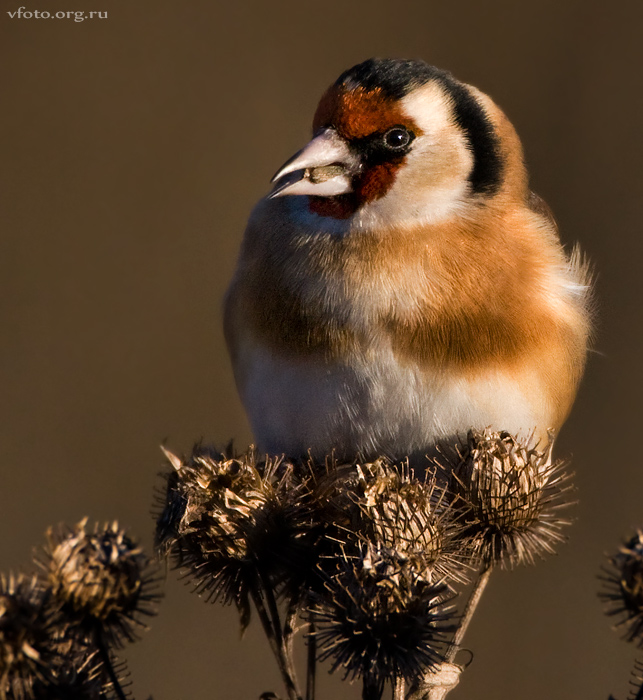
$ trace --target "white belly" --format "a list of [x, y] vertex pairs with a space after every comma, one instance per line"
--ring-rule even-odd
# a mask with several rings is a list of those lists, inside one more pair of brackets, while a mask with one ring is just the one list
[[[241, 395], [260, 451], [296, 456], [310, 451], [319, 459], [334, 450], [340, 458], [369, 457], [384, 455], [399, 459], [409, 454], [425, 451], [437, 441], [457, 435], [465, 436], [469, 429], [490, 427], [525, 436], [540, 428], [542, 433], [547, 428], [545, 407], [531, 405], [516, 380], [498, 370], [491, 370], [485, 375], [472, 379], [446, 372], [421, 370], [410, 364], [401, 365], [388, 349], [375, 350], [368, 358], [350, 365], [335, 363], [326, 364], [311, 358], [296, 359], [280, 357], [256, 346], [245, 350], [243, 377], [238, 377]], [[542, 392], [533, 392], [533, 376], [529, 395], [542, 396]]]

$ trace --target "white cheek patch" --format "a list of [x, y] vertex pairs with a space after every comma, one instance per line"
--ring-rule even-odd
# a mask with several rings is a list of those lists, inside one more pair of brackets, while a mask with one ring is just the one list
[[414, 224], [434, 224], [462, 213], [466, 207], [470, 186], [468, 178], [473, 166], [473, 157], [463, 133], [453, 121], [450, 100], [437, 83], [430, 83], [422, 88], [416, 89], [402, 100], [402, 110], [418, 127], [421, 132], [414, 141], [402, 167], [398, 172], [394, 183], [385, 196], [364, 206], [356, 215], [357, 225], [363, 227]]

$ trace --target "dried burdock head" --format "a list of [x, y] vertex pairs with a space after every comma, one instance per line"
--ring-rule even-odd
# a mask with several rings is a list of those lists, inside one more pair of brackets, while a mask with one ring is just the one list
[[643, 648], [643, 531], [638, 531], [636, 535], [629, 539], [617, 554], [609, 557], [609, 566], [603, 568], [601, 579], [604, 583], [604, 589], [599, 594], [602, 600], [608, 605], [607, 614], [621, 617], [616, 626], [624, 627], [624, 638]]
[[469, 556], [462, 544], [463, 525], [460, 511], [453, 507], [445, 486], [438, 484], [434, 474], [428, 472], [422, 480], [416, 479], [407, 464], [395, 465], [380, 460], [374, 463], [355, 466], [355, 476], [339, 490], [338, 496], [342, 502], [343, 510], [350, 521], [343, 526], [346, 532], [355, 534], [358, 540], [366, 540], [372, 543], [381, 551], [389, 551], [396, 557], [406, 558], [416, 574], [428, 583], [455, 582], [463, 583], [467, 581]]
[[124, 642], [136, 639], [135, 630], [145, 627], [141, 618], [155, 614], [156, 604], [160, 598], [157, 571], [140, 547], [115, 523], [101, 527], [96, 525], [93, 532], [87, 532], [85, 519], [74, 528], [63, 528], [57, 532], [49, 531], [44, 561], [39, 562], [46, 573], [53, 597], [58, 601], [63, 615], [84, 636], [91, 640], [98, 633], [110, 647], [120, 647]]
[[550, 462], [550, 449], [540, 450], [527, 440], [517, 440], [507, 432], [469, 431], [467, 445], [458, 446], [453, 453], [443, 453], [445, 469], [451, 474], [450, 489], [454, 495], [454, 506], [461, 505], [467, 534], [473, 553], [488, 565], [495, 564], [512, 567], [519, 564], [533, 563], [536, 559], [555, 552], [555, 546], [565, 540], [560, 530], [570, 522], [560, 517], [560, 510], [570, 504], [566, 496], [571, 487], [562, 462]]
[[349, 679], [362, 678], [369, 697], [381, 697], [385, 682], [400, 678], [412, 681], [442, 662], [447, 635], [453, 630], [453, 612], [445, 598], [446, 587], [432, 585], [416, 572], [410, 560], [369, 543], [363, 543], [357, 553], [338, 558], [334, 575], [327, 578], [324, 593], [316, 596], [310, 613], [318, 628], [316, 635], [321, 660], [332, 659], [332, 672], [341, 668]]
[[249, 613], [249, 598], [267, 584], [278, 592], [290, 591], [292, 580], [314, 568], [315, 551], [312, 542], [315, 526], [311, 513], [309, 489], [295, 465], [278, 458], [259, 462], [254, 450], [236, 458], [227, 458], [201, 446], [196, 446], [189, 460], [183, 461], [166, 451], [173, 468], [168, 477], [164, 507], [157, 521], [157, 545], [161, 551], [172, 550], [177, 566], [186, 568], [189, 576], [195, 581], [198, 591], [211, 599], [236, 604], [241, 612], [242, 625], [247, 624]]
[[352, 548], [361, 547], [364, 542], [369, 542], [381, 551], [389, 551], [392, 556], [407, 560], [417, 575], [428, 583], [464, 583], [468, 580], [470, 553], [463, 544], [463, 527], [460, 510], [452, 506], [450, 495], [444, 485], [438, 484], [434, 473], [427, 472], [423, 479], [417, 479], [406, 463], [394, 465], [383, 458], [371, 463], [345, 465], [327, 464], [327, 477], [318, 481], [315, 494], [319, 507], [318, 517], [328, 524], [325, 541], [320, 542], [320, 567], [332, 577], [335, 559], [340, 551], [350, 557]]
[[59, 603], [44, 582], [36, 577], [0, 577], [0, 700], [101, 700], [112, 696], [109, 691], [111, 683], [98, 650], [75, 635], [74, 624], [68, 621]]
[[73, 642], [62, 641], [57, 647], [61, 661], [49, 666], [47, 678], [36, 680], [33, 687], [33, 700], [101, 700], [114, 697], [111, 682], [98, 652], [93, 648]]
[[14, 576], [0, 577], [0, 700], [31, 700], [34, 696], [34, 685], [46, 678], [50, 667], [60, 661], [53, 642], [56, 632], [47, 603], [47, 595], [42, 585], [36, 577]]

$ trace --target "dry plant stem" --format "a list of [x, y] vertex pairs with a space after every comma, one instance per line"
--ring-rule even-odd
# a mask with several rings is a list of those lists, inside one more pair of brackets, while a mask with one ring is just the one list
[[406, 686], [404, 678], [396, 678], [393, 685], [393, 700], [404, 700], [406, 690]]
[[363, 685], [362, 696], [362, 700], [380, 700], [382, 693], [382, 687], [378, 683], [364, 679]]
[[271, 581], [261, 573], [261, 583], [267, 606], [267, 615], [270, 619], [275, 641], [275, 647], [277, 658], [290, 700], [302, 700], [298, 687], [293, 659], [293, 633], [294, 611], [289, 610], [286, 625], [282, 627], [278, 606]]
[[452, 688], [441, 686], [437, 686], [430, 689], [428, 693], [423, 700], [443, 700]]
[[449, 647], [445, 656], [445, 662], [452, 663], [459, 649], [467, 629], [469, 625], [490, 577], [493, 568], [491, 564], [486, 564], [479, 577], [468, 601], [459, 626]]
[[280, 651], [280, 655], [286, 673], [284, 679], [288, 678], [287, 685], [287, 689], [293, 700], [301, 700], [301, 695], [299, 691], [297, 681], [293, 658], [293, 638], [292, 621], [289, 616], [286, 627], [282, 629], [278, 606], [272, 585], [269, 580], [262, 576], [262, 580], [269, 611], [277, 637], [277, 641]]
[[[284, 626], [283, 635], [283, 641], [285, 657], [288, 664], [288, 668], [295, 686], [298, 686], [294, 658], [294, 644], [295, 626], [297, 614], [297, 607], [291, 604], [288, 609]], [[301, 694], [297, 691], [298, 698]], [[276, 602], [275, 607], [276, 610]]]
[[308, 627], [307, 652], [307, 668], [306, 691], [306, 700], [314, 700], [315, 694], [316, 659], [317, 653], [315, 631], [315, 623], [314, 616], [311, 615], [311, 618]]
[[265, 607], [261, 590], [255, 589], [252, 593], [255, 606], [265, 632], [278, 664], [288, 695], [289, 700], [300, 700], [300, 696], [296, 686], [296, 680], [289, 670], [286, 651], [284, 647], [281, 628], [278, 616], [276, 622], [268, 613]]
[[100, 627], [96, 627], [94, 635], [94, 640], [103, 664], [111, 681], [114, 692], [118, 700], [128, 700], [121, 686], [111, 660], [108, 648], [104, 641], [102, 631]]

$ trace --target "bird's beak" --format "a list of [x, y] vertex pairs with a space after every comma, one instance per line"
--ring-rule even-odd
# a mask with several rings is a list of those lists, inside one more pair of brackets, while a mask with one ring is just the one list
[[268, 197], [273, 198], [285, 195], [313, 195], [325, 197], [352, 192], [351, 178], [359, 170], [359, 161], [351, 151], [346, 141], [333, 129], [324, 130], [310, 141], [307, 145], [284, 164], [271, 180], [276, 185]]

